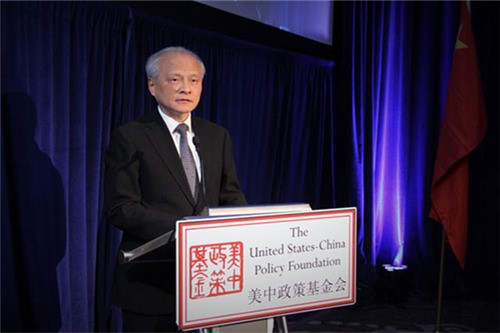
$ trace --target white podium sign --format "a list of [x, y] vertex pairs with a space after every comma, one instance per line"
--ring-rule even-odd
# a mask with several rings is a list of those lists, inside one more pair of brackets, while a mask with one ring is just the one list
[[215, 326], [339, 306], [355, 304], [356, 293], [356, 208], [344, 208], [294, 213], [207, 218], [177, 222], [177, 322], [180, 328], [185, 330]]

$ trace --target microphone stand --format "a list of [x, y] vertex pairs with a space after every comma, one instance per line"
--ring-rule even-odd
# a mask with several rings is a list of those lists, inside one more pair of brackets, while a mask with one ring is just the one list
[[197, 136], [193, 136], [193, 143], [195, 147], [199, 157], [200, 163], [201, 185], [202, 191], [202, 195], [205, 203], [205, 207], [202, 212], [202, 216], [207, 214], [209, 210], [209, 203], [207, 199], [206, 186], [205, 174], [204, 169], [204, 165], [201, 150], [200, 144], [199, 140]]

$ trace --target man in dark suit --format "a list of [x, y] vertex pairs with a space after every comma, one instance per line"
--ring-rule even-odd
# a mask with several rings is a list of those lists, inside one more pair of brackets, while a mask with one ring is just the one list
[[[227, 130], [220, 126], [192, 115], [200, 100], [205, 69], [203, 62], [196, 54], [182, 47], [170, 47], [159, 51], [149, 58], [146, 65], [149, 91], [158, 103], [158, 108], [147, 114], [116, 129], [113, 133], [106, 155], [105, 209], [107, 220], [123, 231], [121, 250], [129, 251], [175, 228], [175, 222], [187, 216], [199, 215], [204, 206], [245, 205], [246, 201], [238, 180], [233, 157], [231, 140]], [[177, 329], [175, 322], [175, 249], [172, 242], [142, 258], [116, 267], [113, 291], [114, 302], [122, 308], [124, 331], [173, 331]], [[193, 163], [193, 172], [186, 171], [181, 159], [182, 151], [187, 152]], [[178, 132], [178, 124], [187, 124], [186, 134]], [[207, 191], [201, 190], [199, 181], [203, 176]], [[193, 142], [193, 137], [197, 138], [198, 151]]]

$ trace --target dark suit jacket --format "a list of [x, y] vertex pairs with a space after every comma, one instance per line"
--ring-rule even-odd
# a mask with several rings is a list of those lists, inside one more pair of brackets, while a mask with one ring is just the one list
[[[193, 200], [180, 158], [168, 129], [156, 109], [142, 117], [117, 128], [113, 133], [106, 155], [105, 209], [107, 220], [123, 231], [122, 242], [119, 249], [131, 250], [175, 228], [175, 222], [186, 216], [198, 215], [204, 207], [204, 199], [200, 197], [197, 203]], [[113, 292], [115, 303], [121, 307], [136, 312], [148, 314], [166, 314], [175, 312], [175, 249], [172, 243], [147, 256], [116, 267]], [[199, 140], [200, 156], [204, 163], [207, 198], [210, 207], [229, 205], [246, 205], [246, 199], [240, 188], [234, 163], [230, 136], [223, 127], [197, 117], [192, 116], [192, 128]]]

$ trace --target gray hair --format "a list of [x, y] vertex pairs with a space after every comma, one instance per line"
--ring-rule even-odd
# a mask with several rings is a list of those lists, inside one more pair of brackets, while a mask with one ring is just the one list
[[162, 49], [151, 55], [148, 59], [146, 63], [145, 69], [146, 71], [147, 77], [156, 81], [159, 74], [159, 63], [162, 56], [169, 53], [181, 53], [188, 54], [192, 56], [200, 63], [202, 70], [202, 78], [205, 74], [206, 70], [203, 62], [199, 56], [195, 53], [183, 47], [177, 46], [167, 47]]

